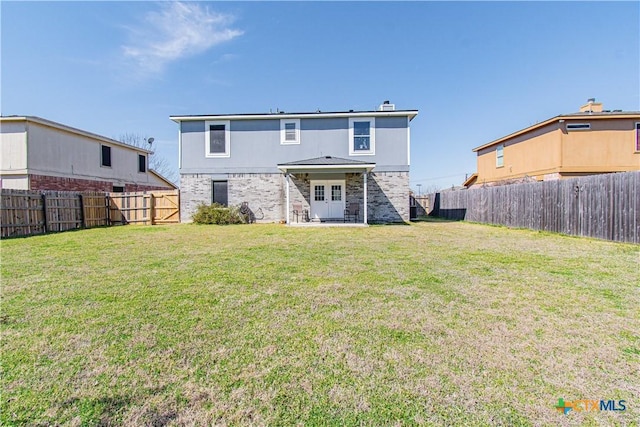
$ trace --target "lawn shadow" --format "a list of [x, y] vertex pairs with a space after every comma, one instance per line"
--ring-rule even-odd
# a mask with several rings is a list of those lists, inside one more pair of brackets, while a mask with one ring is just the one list
[[458, 222], [462, 220], [455, 219], [451, 219], [442, 217], [432, 216], [423, 216], [411, 220], [411, 223], [441, 223]]
[[[64, 409], [70, 410], [78, 414], [82, 420], [83, 424], [91, 424], [99, 426], [113, 426], [122, 425], [122, 420], [118, 419], [123, 413], [126, 408], [133, 406], [142, 406], [147, 398], [154, 395], [163, 393], [167, 388], [164, 386], [144, 390], [136, 395], [118, 395], [106, 397], [94, 398], [85, 398], [75, 396], [64, 401], [59, 405]], [[178, 417], [178, 413], [174, 410], [161, 411], [157, 409], [149, 409], [143, 415], [144, 425], [148, 426], [159, 427], [167, 425]]]

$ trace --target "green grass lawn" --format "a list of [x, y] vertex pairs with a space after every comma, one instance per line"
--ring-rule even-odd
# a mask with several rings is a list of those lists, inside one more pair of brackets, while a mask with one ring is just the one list
[[[115, 227], [1, 241], [2, 302], [1, 315], [2, 349], [0, 422], [4, 425], [214, 425], [631, 425], [640, 420], [640, 297], [639, 246], [464, 223], [424, 222], [409, 226], [303, 229], [276, 225]], [[553, 409], [559, 399], [626, 400], [626, 412], [570, 412], [567, 416]]]

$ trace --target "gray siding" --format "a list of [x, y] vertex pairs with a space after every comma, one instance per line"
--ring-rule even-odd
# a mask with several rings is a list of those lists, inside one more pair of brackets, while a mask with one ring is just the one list
[[337, 157], [348, 158], [376, 163], [376, 171], [408, 171], [408, 117], [376, 117], [376, 155], [349, 156], [348, 118], [302, 118], [300, 122], [300, 144], [282, 145], [280, 141], [280, 119], [246, 120], [230, 121], [230, 158], [205, 158], [205, 121], [191, 121], [181, 122], [181, 174], [218, 173], [278, 173], [277, 164], [329, 155]]

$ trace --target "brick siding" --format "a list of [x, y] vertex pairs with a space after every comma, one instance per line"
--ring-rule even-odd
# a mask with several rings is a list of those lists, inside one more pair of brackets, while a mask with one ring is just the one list
[[[238, 206], [246, 201], [259, 222], [280, 222], [286, 219], [286, 188], [284, 174], [230, 174], [227, 178], [228, 184], [228, 204]], [[385, 223], [409, 221], [409, 172], [374, 172], [368, 175], [368, 223]], [[181, 222], [190, 222], [198, 204], [210, 204], [212, 195], [212, 176], [205, 174], [182, 174], [181, 179]], [[310, 180], [306, 174], [295, 174], [291, 176], [289, 211], [294, 203], [301, 203], [304, 209], [310, 209]], [[359, 203], [363, 216], [363, 178], [361, 173], [346, 173], [345, 177], [346, 185], [346, 203]]]
[[159, 190], [170, 190], [164, 187], [143, 185], [127, 183], [123, 185], [119, 183], [115, 183], [108, 181], [90, 180], [74, 178], [69, 178], [41, 175], [29, 174], [30, 189], [38, 191], [44, 190], [61, 191], [88, 191], [113, 192], [113, 186], [124, 186], [125, 192], [135, 192]]

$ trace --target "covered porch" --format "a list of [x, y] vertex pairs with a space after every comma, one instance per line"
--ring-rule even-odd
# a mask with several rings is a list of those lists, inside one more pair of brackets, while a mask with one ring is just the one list
[[375, 163], [327, 156], [279, 164], [278, 168], [284, 173], [286, 183], [285, 198], [286, 224], [294, 226], [366, 226], [369, 219], [367, 181], [369, 172], [375, 167]]

